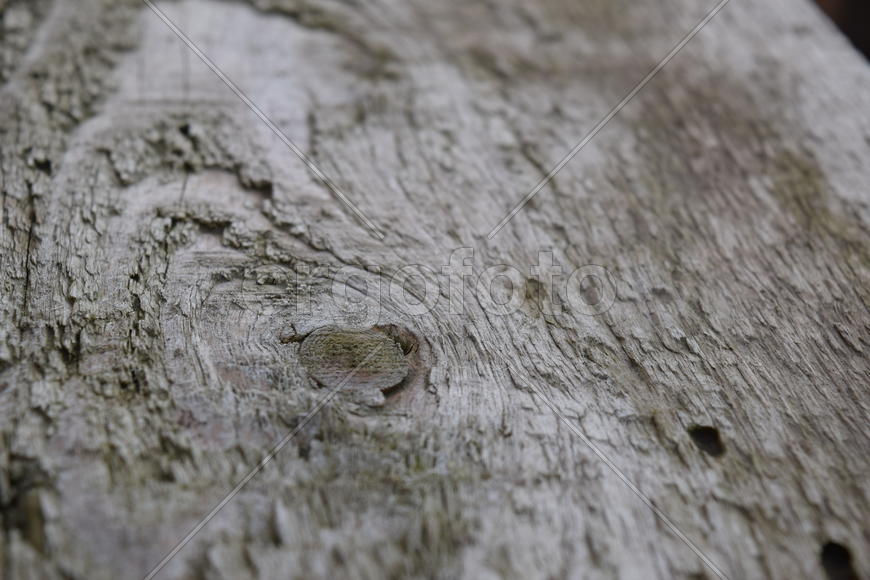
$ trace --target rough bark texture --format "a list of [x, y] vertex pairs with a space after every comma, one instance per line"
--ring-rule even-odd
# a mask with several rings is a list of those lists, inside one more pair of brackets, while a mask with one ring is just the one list
[[[161, 6], [387, 234], [381, 243], [140, 2], [133, 0], [3, 0], [0, 55], [0, 510], [0, 576], [7, 579], [142, 578], [325, 393], [299, 360], [301, 336], [337, 323], [329, 274], [340, 266], [355, 270], [351, 292], [381, 282], [399, 267], [420, 263], [438, 273], [455, 247], [474, 247], [476, 272], [498, 263], [528, 270], [546, 250], [568, 271], [585, 264], [603, 264], [614, 278], [616, 302], [597, 317], [567, 308], [558, 316], [544, 315], [541, 305], [567, 300], [530, 276], [526, 303], [511, 316], [492, 316], [468, 293], [465, 315], [451, 315], [446, 293], [429, 315], [411, 316], [383, 298], [379, 319], [362, 322], [398, 339], [409, 367], [401, 385], [386, 393], [340, 393], [161, 573], [161, 578], [712, 578], [711, 572], [528, 388], [534, 384], [731, 578], [843, 578], [870, 575], [868, 351], [870, 347], [870, 68], [805, 0], [734, 1], [494, 239], [485, 240], [491, 227], [713, 4], [685, 0], [401, 1], [278, 0], [161, 2]], [[296, 308], [303, 295], [313, 298], [311, 310]]]

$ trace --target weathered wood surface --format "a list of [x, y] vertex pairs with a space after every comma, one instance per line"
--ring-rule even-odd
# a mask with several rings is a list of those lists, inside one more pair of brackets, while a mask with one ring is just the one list
[[[413, 364], [397, 393], [340, 393], [159, 575], [163, 578], [712, 578], [712, 573], [528, 388], [536, 386], [731, 578], [835, 578], [844, 558], [828, 541], [850, 549], [855, 575], [870, 575], [868, 384], [870, 257], [870, 68], [808, 1], [733, 2], [490, 243], [485, 236], [502, 215], [712, 7], [713, 3], [545, 0], [361, 2], [286, 0], [161, 2], [161, 6], [387, 234], [378, 242], [149, 10], [135, 0], [3, 0], [0, 106], [0, 495], [3, 527], [0, 561], [3, 579], [142, 578], [325, 393], [299, 363], [300, 336], [332, 324], [396, 325], [417, 335]], [[529, 280], [524, 304], [510, 316], [493, 316], [468, 293], [463, 314], [452, 314], [439, 269], [459, 247], [474, 248], [474, 270], [507, 263], [526, 273], [546, 250], [568, 271], [590, 263], [608, 268], [616, 291], [612, 308], [594, 317], [568, 306], [554, 316], [539, 307], [567, 297]], [[375, 320], [342, 320], [329, 294], [338, 267], [355, 274], [351, 288], [372, 287], [409, 263], [427, 266], [444, 290], [432, 313], [413, 317], [385, 297]], [[709, 455], [687, 433], [693, 424], [716, 427], [725, 453]], [[311, 311], [295, 307], [303, 296], [312, 296]]]

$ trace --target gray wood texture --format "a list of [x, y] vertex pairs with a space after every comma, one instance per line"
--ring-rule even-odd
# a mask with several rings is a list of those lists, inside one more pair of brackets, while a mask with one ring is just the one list
[[[340, 346], [308, 342], [313, 353], [299, 359], [311, 331], [339, 326], [370, 328], [368, 342], [394, 342], [365, 377], [338, 393], [160, 573], [158, 578], [454, 578], [701, 579], [715, 575], [531, 389], [537, 389], [730, 578], [846, 578], [870, 576], [870, 398], [867, 393], [870, 341], [870, 67], [806, 0], [733, 1], [492, 241], [485, 234], [713, 6], [713, 2], [600, 0], [371, 0], [162, 1], [158, 4], [386, 234], [381, 242], [142, 3], [134, 0], [0, 0], [0, 213], [0, 576], [12, 580], [142, 578], [328, 391], [317, 379], [361, 360], [356, 353], [322, 372]], [[522, 305], [500, 317], [468, 291], [462, 313], [453, 313], [441, 270], [456, 248], [473, 248], [474, 272], [503, 263], [524, 273]], [[568, 272], [590, 263], [606, 267], [613, 300], [606, 311], [593, 316], [529, 272], [546, 251]], [[428, 284], [442, 284], [437, 305], [419, 316], [372, 291], [408, 264], [429, 268]], [[335, 292], [369, 309], [350, 316]]]

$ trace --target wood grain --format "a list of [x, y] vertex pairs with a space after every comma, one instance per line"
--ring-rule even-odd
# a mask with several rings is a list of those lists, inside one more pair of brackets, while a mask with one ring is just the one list
[[[713, 578], [713, 574], [529, 388], [536, 387], [730, 578], [829, 578], [870, 576], [868, 384], [870, 257], [870, 68], [809, 1], [732, 2], [491, 242], [485, 234], [712, 7], [714, 3], [541, 0], [470, 1], [190, 0], [157, 3], [387, 235], [381, 242], [138, 0], [4, 1], [0, 72], [0, 435], [1, 577], [10, 579], [141, 578], [314, 406], [325, 390], [300, 362], [300, 337], [328, 326], [387, 329], [410, 365], [400, 388], [370, 398], [342, 392], [161, 571], [159, 578]], [[467, 281], [463, 304], [442, 269], [462, 247], [476, 277], [490, 267], [515, 268], [522, 289], [494, 277], [499, 297], [521, 290], [521, 303], [510, 314], [496, 314]], [[612, 290], [612, 305], [598, 315], [532, 274], [544, 252], [568, 273], [592, 263], [608, 271], [605, 288], [578, 288], [576, 297]], [[416, 314], [387, 290], [396, 273], [409, 266], [408, 292], [433, 304]]]

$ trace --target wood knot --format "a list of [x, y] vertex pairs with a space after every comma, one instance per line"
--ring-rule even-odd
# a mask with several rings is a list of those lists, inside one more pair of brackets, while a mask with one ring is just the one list
[[376, 327], [369, 329], [354, 329], [335, 327], [324, 327], [314, 331], [303, 339], [299, 353], [300, 362], [317, 382], [328, 388], [375, 388], [384, 392], [404, 381], [410, 369], [403, 346], [392, 334]]

